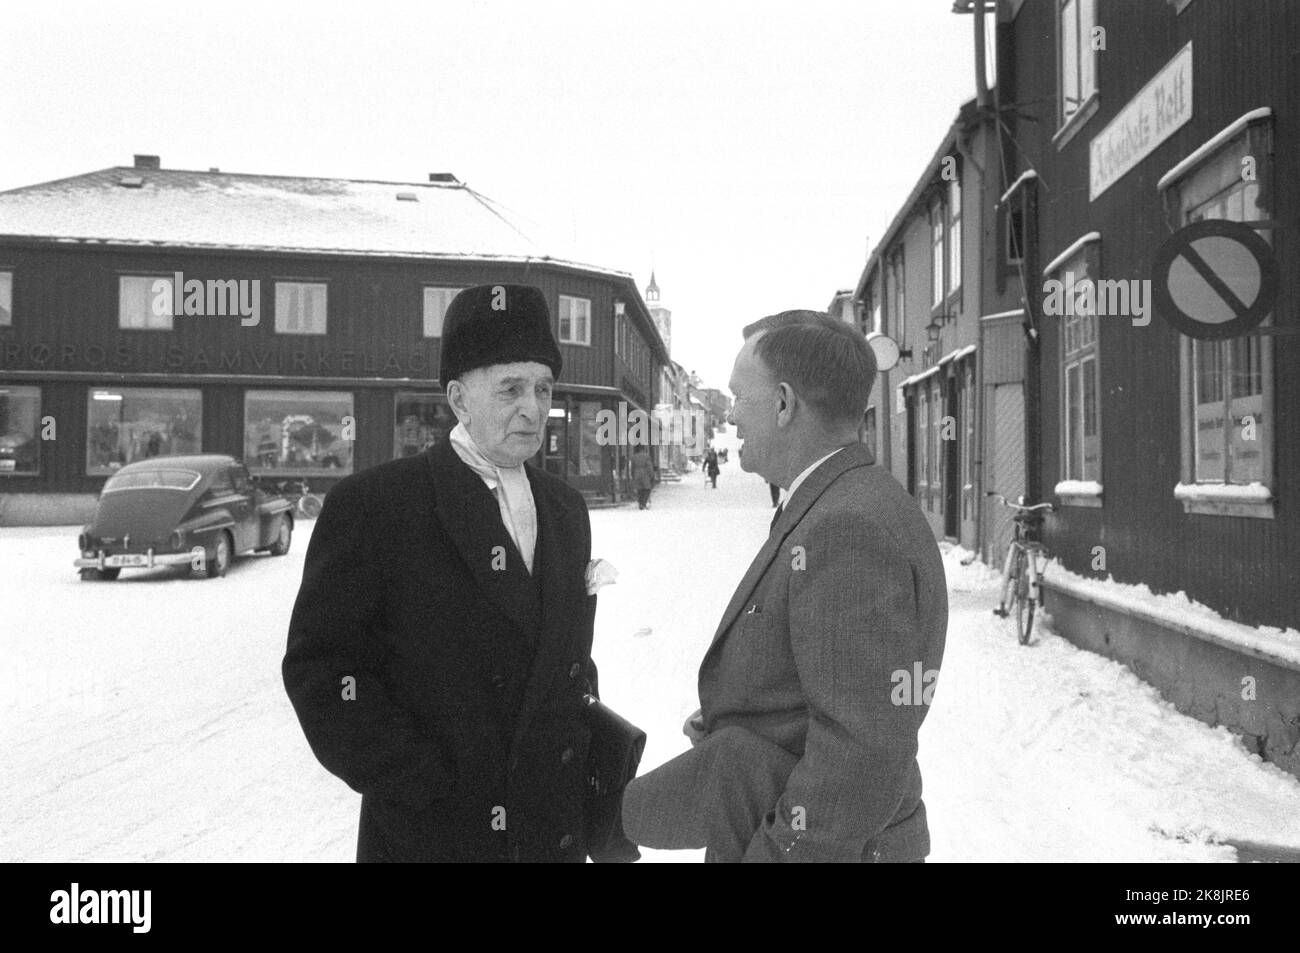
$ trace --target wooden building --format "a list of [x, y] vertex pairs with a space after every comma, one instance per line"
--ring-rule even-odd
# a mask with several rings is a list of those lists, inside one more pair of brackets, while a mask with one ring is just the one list
[[546, 293], [564, 362], [538, 464], [592, 495], [615, 495], [626, 448], [597, 438], [600, 411], [653, 410], [667, 352], [639, 292], [628, 274], [546, 255], [487, 199], [445, 173], [418, 184], [167, 170], [153, 157], [137, 155], [135, 164], [0, 193], [0, 522], [80, 522], [106, 477], [127, 462], [146, 456], [197, 451], [230, 453], [245, 460], [255, 475], [308, 480], [313, 489], [325, 490], [342, 476], [443, 440], [455, 422], [437, 380], [442, 318], [455, 292], [469, 285], [500, 282], [532, 283]]
[[[1300, 774], [1300, 429], [1300, 359], [1300, 297], [1300, 6], [1283, 0], [1237, 3], [1208, 0], [1054, 0], [1011, 2], [998, 3], [996, 107], [1003, 120], [1010, 192], [1007, 204], [1023, 225], [1030, 334], [1025, 343], [1030, 391], [1028, 492], [1057, 505], [1044, 536], [1062, 571], [1047, 574], [1047, 606], [1065, 635], [1096, 650], [1123, 660], [1185, 710], [1241, 733], [1258, 753]], [[1254, 222], [1276, 257], [1281, 281], [1266, 333], [1219, 341], [1191, 339], [1152, 312], [1149, 288], [1157, 248], [1177, 229], [1204, 218]], [[1051, 298], [1051, 281], [1109, 282], [1113, 294], [1060, 315]], [[1209, 609], [1178, 608], [1177, 593]]]

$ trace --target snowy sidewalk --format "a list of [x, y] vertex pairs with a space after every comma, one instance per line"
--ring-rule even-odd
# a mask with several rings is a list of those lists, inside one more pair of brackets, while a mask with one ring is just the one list
[[[279, 666], [310, 527], [303, 523], [288, 557], [241, 559], [223, 580], [188, 580], [164, 570], [126, 573], [115, 583], [81, 583], [72, 568], [77, 528], [0, 529], [0, 579], [4, 579], [1, 641], [9, 689], [0, 703], [0, 738], [10, 762], [0, 781], [0, 861], [352, 861], [359, 797], [322, 769], [310, 753], [281, 685]], [[1027, 648], [993, 614], [995, 576], [980, 564], [962, 568], [955, 550], [946, 554], [952, 622], [932, 712], [921, 732], [921, 758], [933, 844], [932, 861], [1233, 861], [1229, 838], [1300, 848], [1300, 782], [1250, 753], [1228, 733], [1181, 715], [1120, 665], [1083, 651], [1043, 629]], [[680, 724], [697, 705], [696, 670], [730, 595], [766, 536], [772, 511], [764, 481], [741, 471], [734, 450], [713, 491], [698, 471], [655, 490], [648, 512], [629, 506], [592, 512], [593, 553], [618, 567], [620, 580], [600, 593], [595, 651], [604, 699], [650, 734], [642, 769], [646, 771], [688, 747]], [[696, 861], [702, 852], [645, 852], [650, 861]]]

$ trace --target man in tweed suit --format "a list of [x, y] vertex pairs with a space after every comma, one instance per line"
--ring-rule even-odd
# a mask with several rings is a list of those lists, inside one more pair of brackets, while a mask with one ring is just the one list
[[857, 436], [877, 367], [862, 333], [819, 312], [796, 311], [775, 315], [749, 326], [729, 384], [736, 401], [730, 418], [744, 442], [741, 465], [786, 491], [769, 535], [727, 608], [699, 671], [700, 710], [685, 725], [694, 747], [628, 785], [623, 806], [624, 831], [638, 845], [665, 849], [706, 848], [707, 861], [920, 861], [930, 849], [917, 755], [918, 737], [941, 661], [948, 618], [944, 571], [934, 536], [915, 502], [887, 472], [875, 466]]

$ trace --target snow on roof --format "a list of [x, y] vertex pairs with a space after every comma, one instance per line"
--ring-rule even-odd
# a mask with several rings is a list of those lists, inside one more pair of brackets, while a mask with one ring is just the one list
[[548, 253], [485, 197], [459, 182], [411, 183], [118, 167], [0, 193], [0, 237], [164, 247], [247, 249], [312, 253], [551, 262], [624, 277], [628, 274]]

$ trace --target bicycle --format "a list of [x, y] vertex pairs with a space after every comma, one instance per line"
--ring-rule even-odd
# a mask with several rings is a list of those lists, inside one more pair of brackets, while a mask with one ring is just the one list
[[1015, 511], [1014, 522], [1014, 537], [1009, 547], [1003, 570], [999, 606], [993, 610], [995, 615], [1005, 619], [1009, 615], [1008, 598], [1013, 599], [1018, 639], [1021, 646], [1029, 643], [1036, 606], [1042, 604], [1043, 600], [1040, 584], [1048, 552], [1037, 538], [1046, 514], [1054, 509], [1051, 503], [1027, 505], [1020, 501], [1014, 502], [993, 491], [988, 491], [986, 495], [995, 497], [1005, 506]]

